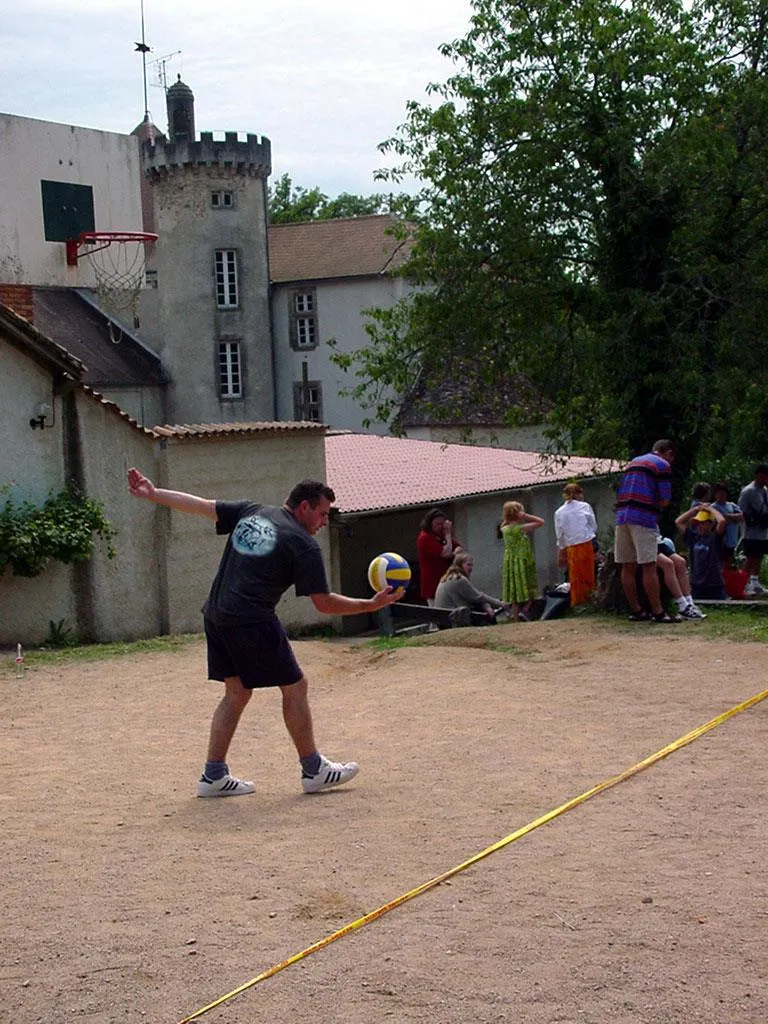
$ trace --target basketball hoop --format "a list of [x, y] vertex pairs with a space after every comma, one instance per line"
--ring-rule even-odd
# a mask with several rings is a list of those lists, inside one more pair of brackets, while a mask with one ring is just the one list
[[92, 232], [82, 232], [77, 238], [66, 242], [67, 264], [73, 267], [83, 255], [88, 258], [96, 279], [96, 292], [100, 307], [108, 317], [110, 340], [116, 344], [121, 341], [123, 334], [122, 329], [114, 324], [111, 317], [130, 323], [135, 328], [138, 324], [140, 294], [145, 282], [145, 269], [146, 263], [145, 244], [156, 241], [158, 236], [154, 233], [129, 231], [113, 232]]

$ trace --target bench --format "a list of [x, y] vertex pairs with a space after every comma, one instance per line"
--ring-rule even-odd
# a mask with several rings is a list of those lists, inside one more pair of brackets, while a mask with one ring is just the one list
[[381, 609], [377, 614], [377, 618], [380, 635], [387, 636], [424, 633], [429, 631], [431, 625], [442, 629], [488, 625], [492, 622], [485, 613], [474, 612], [467, 608], [450, 609], [435, 608], [425, 605], [406, 604], [402, 600]]

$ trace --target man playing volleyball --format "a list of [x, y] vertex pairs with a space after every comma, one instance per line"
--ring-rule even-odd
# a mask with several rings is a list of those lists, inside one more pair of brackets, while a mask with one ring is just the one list
[[363, 600], [329, 592], [322, 555], [314, 536], [327, 523], [335, 492], [319, 481], [305, 480], [295, 486], [282, 506], [265, 506], [249, 501], [217, 501], [157, 487], [136, 468], [128, 470], [128, 487], [133, 496], [183, 512], [214, 519], [217, 533], [229, 537], [203, 613], [207, 645], [208, 678], [224, 682], [225, 691], [211, 722], [207, 760], [196, 791], [201, 798], [253, 794], [254, 784], [231, 776], [226, 761], [229, 745], [254, 688], [280, 687], [284, 722], [299, 755], [304, 792], [313, 793], [350, 781], [359, 771], [357, 762], [333, 763], [318, 752], [314, 737], [307, 683], [274, 610], [281, 596], [292, 585], [298, 596], [309, 596], [317, 610], [330, 616], [371, 613], [399, 599], [391, 587]]

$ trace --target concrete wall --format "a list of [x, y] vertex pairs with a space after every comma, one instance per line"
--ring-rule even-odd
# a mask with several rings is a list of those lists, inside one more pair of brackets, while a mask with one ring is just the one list
[[[475, 498], [457, 504], [455, 512], [455, 531], [462, 543], [474, 556], [473, 580], [480, 589], [495, 596], [501, 596], [503, 541], [496, 536], [496, 527], [501, 517], [503, 503], [508, 500], [520, 501], [527, 511], [544, 519], [546, 524], [531, 534], [536, 559], [539, 588], [563, 582], [563, 571], [557, 567], [557, 550], [554, 528], [554, 513], [563, 502], [562, 489], [565, 483], [559, 482], [519, 491], [513, 491], [501, 496]], [[614, 493], [610, 481], [604, 479], [582, 480], [586, 499], [594, 507], [598, 525], [598, 538], [612, 531]]]
[[[250, 499], [266, 504], [281, 504], [295, 483], [305, 478], [323, 479], [325, 474], [325, 447], [322, 433], [278, 432], [201, 441], [172, 441], [165, 445], [160, 455], [158, 479], [166, 487], [217, 499]], [[161, 523], [169, 519], [167, 547], [168, 605], [168, 628], [171, 633], [201, 630], [200, 609], [207, 595], [224, 547], [225, 538], [216, 536], [214, 524], [209, 520], [158, 509], [156, 515]], [[279, 604], [279, 615], [288, 628], [302, 628], [328, 621], [327, 617], [320, 615], [307, 597], [297, 598], [291, 588]], [[328, 565], [329, 545], [328, 531], [322, 531], [317, 537]]]
[[162, 576], [161, 549], [151, 530], [152, 520], [143, 504], [128, 496], [126, 470], [133, 465], [144, 466], [152, 475], [158, 443], [154, 438], [134, 428], [107, 406], [78, 391], [75, 428], [80, 453], [85, 493], [103, 503], [107, 517], [117, 531], [114, 545], [117, 553], [115, 559], [108, 560], [104, 544], [98, 539], [93, 558], [73, 569], [78, 609], [77, 633], [81, 636], [102, 641], [152, 636], [162, 633]]
[[105, 546], [98, 538], [93, 558], [72, 566], [52, 561], [41, 575], [30, 579], [15, 577], [8, 567], [0, 578], [0, 644], [36, 644], [46, 640], [50, 622], [61, 623], [82, 638], [105, 640], [150, 635], [159, 632], [159, 608], [156, 591], [157, 559], [149, 556], [155, 545], [141, 529], [141, 516], [133, 517], [127, 510], [124, 468], [137, 462], [151, 463], [154, 441], [135, 429], [108, 407], [78, 389], [68, 397], [56, 396], [54, 426], [33, 430], [29, 427], [30, 403], [51, 396], [51, 376], [22, 354], [0, 340], [0, 406], [3, 410], [4, 445], [0, 454], [0, 486], [12, 483], [11, 498], [41, 505], [50, 492], [59, 492], [66, 481], [65, 466], [81, 479], [86, 495], [103, 502], [108, 520], [117, 528], [117, 559], [107, 560]]
[[[266, 235], [265, 187], [262, 178], [233, 166], [211, 164], [206, 166], [176, 166], [153, 171], [152, 178], [156, 229], [161, 239], [156, 249], [157, 307], [153, 336], [151, 320], [143, 321], [141, 335], [159, 353], [171, 381], [168, 393], [168, 422], [181, 423], [262, 421], [275, 419]], [[236, 309], [217, 308], [214, 272], [214, 250], [233, 249], [237, 250], [239, 303]], [[222, 400], [219, 387], [218, 345], [221, 339], [240, 342], [243, 398]], [[211, 192], [218, 190], [234, 192], [235, 200], [233, 208], [211, 208]]]
[[[0, 418], [3, 440], [0, 450], [0, 488], [11, 485], [9, 495], [15, 502], [28, 501], [41, 504], [52, 489], [60, 489], [63, 485], [61, 405], [60, 399], [53, 396], [53, 384], [50, 372], [44, 369], [0, 336]], [[52, 416], [46, 421], [54, 424], [44, 429], [30, 429], [30, 419], [34, 417], [40, 404], [51, 406]]]
[[[26, 501], [40, 506], [52, 490], [58, 492], [64, 484], [62, 457], [62, 433], [60, 400], [53, 401], [51, 374], [0, 337], [0, 420], [3, 438], [0, 457], [0, 507], [10, 498], [17, 506]], [[74, 605], [71, 591], [70, 568], [58, 564], [46, 576], [46, 583], [41, 587], [40, 578], [27, 579], [13, 576], [8, 568], [0, 577], [0, 644], [13, 644], [20, 642], [26, 645], [45, 638], [50, 620], [72, 619]], [[41, 402], [55, 406], [56, 423], [44, 430], [30, 428], [29, 422]]]
[[[473, 581], [478, 588], [493, 596], [501, 597], [502, 581], [503, 543], [495, 532], [506, 500], [521, 500], [526, 510], [543, 518], [546, 524], [531, 535], [536, 558], [539, 589], [562, 582], [563, 574], [557, 565], [557, 553], [554, 530], [554, 512], [562, 503], [562, 482], [500, 495], [476, 497], [439, 504], [446, 510], [454, 525], [454, 532], [464, 548], [474, 555]], [[407, 558], [413, 568], [417, 566], [416, 543], [420, 522], [427, 508], [385, 512], [362, 516], [346, 516], [332, 525], [332, 556], [343, 592], [355, 596], [371, 596], [366, 574], [368, 565], [375, 555], [388, 550], [395, 551]], [[585, 499], [593, 505], [598, 522], [598, 537], [606, 536], [612, 532], [614, 492], [608, 479], [583, 480]], [[365, 617], [357, 617], [344, 622], [344, 632], [365, 629], [374, 624]], [[416, 585], [407, 594], [407, 601], [420, 601]]]
[[[402, 278], [381, 277], [319, 282], [305, 285], [273, 285], [272, 304], [278, 419], [294, 420], [293, 383], [302, 381], [302, 364], [307, 363], [307, 379], [321, 381], [323, 394], [323, 422], [334, 428], [385, 434], [390, 433], [384, 424], [374, 422], [366, 429], [362, 422], [372, 412], [362, 409], [354, 399], [341, 396], [340, 391], [355, 385], [356, 379], [352, 373], [345, 373], [330, 362], [333, 350], [328, 345], [329, 339], [335, 339], [337, 352], [349, 353], [370, 343], [364, 329], [363, 310], [376, 306], [388, 308], [401, 298], [408, 285]], [[315, 349], [295, 350], [290, 343], [290, 312], [293, 292], [305, 287], [316, 287], [318, 345]]]
[[165, 425], [168, 421], [164, 401], [164, 392], [162, 387], [149, 387], [121, 388], [98, 387], [98, 391], [106, 399], [115, 403], [129, 416], [141, 424], [149, 428], [159, 425]]
[[75, 267], [67, 267], [64, 244], [45, 240], [40, 180], [89, 185], [93, 188], [95, 224], [96, 230], [142, 230], [142, 215], [140, 197], [141, 170], [139, 144], [135, 137], [0, 113], [0, 282], [47, 286], [93, 287], [96, 279], [86, 258]]
[[[71, 566], [52, 562], [40, 576], [30, 579], [16, 578], [8, 568], [0, 577], [0, 645], [43, 643], [52, 620], [84, 639], [127, 640], [170, 632], [201, 631], [200, 609], [218, 565], [224, 542], [209, 520], [170, 512], [130, 497], [124, 475], [135, 464], [161, 485], [216, 498], [249, 498], [266, 503], [281, 503], [298, 479], [325, 476], [324, 435], [316, 430], [266, 431], [230, 439], [208, 438], [192, 442], [163, 442], [132, 425], [112, 407], [75, 387], [66, 398], [56, 397], [54, 426], [41, 431], [28, 426], [38, 401], [51, 400], [52, 378], [33, 360], [0, 338], [0, 405], [4, 443], [0, 452], [0, 487], [11, 483], [14, 500], [42, 504], [50, 491], [62, 488], [68, 471], [80, 478], [87, 495], [102, 502], [108, 519], [117, 530], [115, 559], [110, 560], [100, 539], [91, 560]], [[292, 591], [282, 601], [279, 613], [290, 628], [305, 628], [327, 621], [306, 598], [296, 598]], [[317, 536], [326, 557], [330, 554], [327, 530]]]

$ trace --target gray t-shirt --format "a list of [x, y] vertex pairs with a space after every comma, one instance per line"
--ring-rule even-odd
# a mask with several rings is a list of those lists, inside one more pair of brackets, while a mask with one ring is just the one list
[[208, 621], [219, 626], [243, 625], [275, 619], [275, 607], [285, 591], [293, 585], [298, 596], [330, 592], [319, 545], [285, 507], [265, 506], [249, 501], [216, 501], [216, 532], [229, 537], [203, 613]]
[[[744, 515], [744, 538], [750, 540], [768, 540], [768, 492], [765, 487], [757, 485], [754, 481], [742, 489], [738, 503]], [[760, 521], [767, 524], [766, 526], [759, 526]]]
[[465, 577], [457, 577], [439, 583], [435, 595], [435, 607], [450, 609], [465, 607], [472, 609], [483, 610], [483, 605], [487, 604], [496, 609], [504, 608], [503, 602], [480, 591]]

